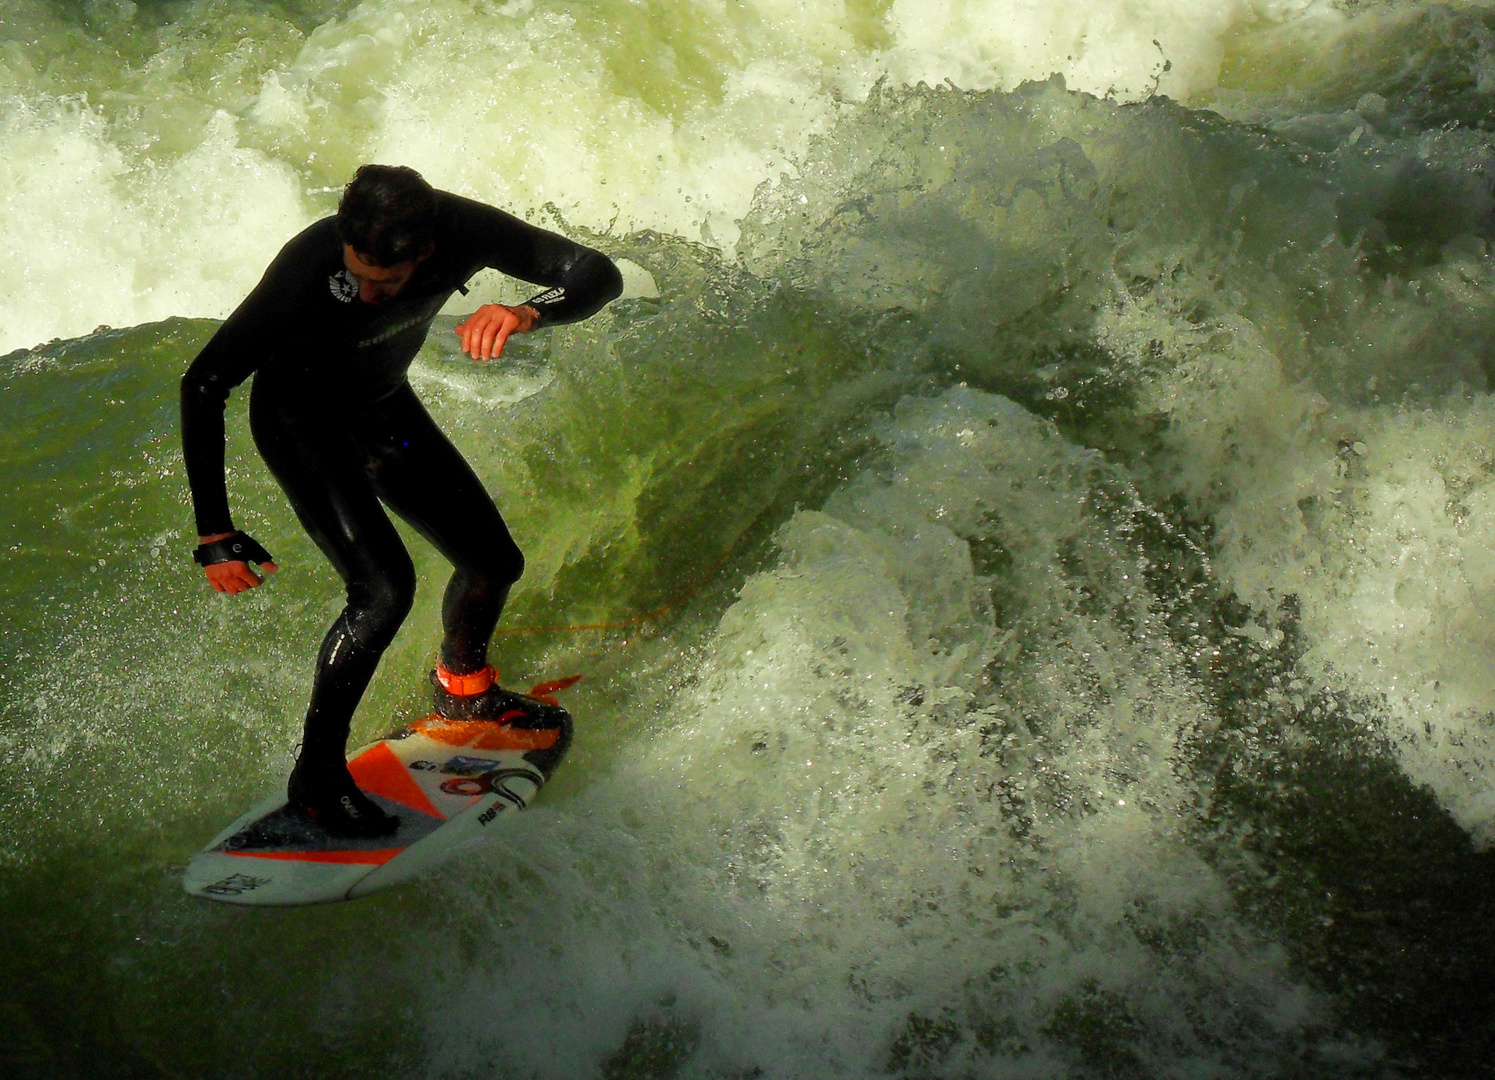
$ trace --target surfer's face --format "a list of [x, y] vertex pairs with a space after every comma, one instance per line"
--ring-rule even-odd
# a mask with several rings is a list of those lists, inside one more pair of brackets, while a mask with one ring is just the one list
[[365, 260], [349, 245], [344, 244], [344, 261], [346, 269], [359, 286], [359, 300], [369, 304], [381, 304], [397, 296], [413, 275], [416, 269], [431, 253], [434, 248], [434, 243], [417, 259], [386, 267], [376, 265]]

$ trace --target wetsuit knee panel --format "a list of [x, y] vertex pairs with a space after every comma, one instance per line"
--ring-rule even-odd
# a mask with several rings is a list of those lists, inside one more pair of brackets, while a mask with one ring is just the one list
[[506, 590], [520, 579], [525, 569], [525, 559], [519, 548], [509, 540], [504, 543], [483, 547], [481, 558], [453, 558], [456, 576], [475, 586]]
[[501, 551], [503, 559], [498, 570], [498, 576], [504, 585], [511, 585], [519, 580], [523, 575], [526, 564], [524, 555], [517, 545], [511, 544]]
[[383, 568], [376, 574], [361, 576], [349, 582], [347, 589], [348, 602], [345, 612], [350, 630], [362, 647], [382, 650], [387, 646], [412, 608], [416, 590], [416, 578], [413, 565], [407, 560], [400, 564]]
[[507, 589], [520, 579], [525, 569], [525, 559], [518, 546], [510, 544], [494, 550], [491, 557], [480, 566], [472, 568], [470, 572], [496, 588]]

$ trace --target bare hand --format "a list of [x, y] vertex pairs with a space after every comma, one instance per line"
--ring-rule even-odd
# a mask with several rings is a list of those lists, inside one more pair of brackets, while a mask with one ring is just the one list
[[539, 314], [534, 308], [526, 306], [514, 307], [490, 303], [481, 307], [454, 329], [461, 341], [461, 349], [476, 360], [487, 361], [500, 355], [509, 336], [515, 333], [528, 333], [539, 323]]
[[[235, 594], [262, 584], [263, 578], [246, 562], [238, 560], [211, 564], [204, 568], [208, 580], [216, 591]], [[223, 533], [210, 536], [199, 536], [200, 545], [211, 543], [236, 535], [233, 533]], [[279, 569], [277, 564], [270, 562], [261, 565], [266, 573], [274, 573]]]

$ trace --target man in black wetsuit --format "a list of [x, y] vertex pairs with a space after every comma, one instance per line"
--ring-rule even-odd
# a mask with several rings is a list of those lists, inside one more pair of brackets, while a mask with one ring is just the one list
[[224, 406], [231, 389], [253, 374], [249, 421], [257, 446], [302, 523], [346, 583], [347, 604], [327, 634], [319, 654], [300, 754], [288, 786], [289, 802], [341, 836], [377, 836], [392, 833], [398, 824], [356, 788], [343, 756], [352, 716], [382, 654], [412, 605], [416, 582], [413, 564], [380, 502], [407, 521], [455, 565], [442, 607], [444, 638], [435, 675], [437, 712], [456, 719], [497, 719], [516, 699], [498, 686], [486, 650], [510, 588], [523, 572], [523, 557], [481, 481], [427, 414], [407, 382], [407, 371], [440, 307], [478, 270], [488, 266], [545, 288], [521, 306], [485, 305], [457, 328], [463, 350], [484, 362], [500, 354], [509, 335], [587, 318], [621, 293], [621, 274], [606, 256], [482, 204], [434, 189], [409, 168], [365, 165], [346, 188], [336, 216], [318, 221], [287, 243], [257, 286], [206, 345], [183, 378], [181, 397], [184, 451], [200, 543], [195, 555], [216, 590], [233, 594], [262, 583], [254, 564], [275, 572], [272, 556], [230, 520], [224, 472]]

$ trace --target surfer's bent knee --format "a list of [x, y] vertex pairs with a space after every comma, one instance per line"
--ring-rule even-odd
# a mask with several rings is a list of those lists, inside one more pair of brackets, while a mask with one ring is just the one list
[[481, 559], [470, 558], [454, 559], [455, 570], [464, 580], [494, 588], [508, 589], [519, 580], [525, 571], [526, 563], [523, 553], [511, 538], [484, 550]]
[[512, 545], [510, 553], [504, 564], [504, 571], [499, 575], [502, 583], [506, 586], [511, 586], [521, 578], [525, 570], [526, 564], [524, 555], [517, 545]]
[[407, 560], [400, 565], [383, 569], [380, 573], [351, 582], [348, 587], [347, 625], [358, 644], [365, 648], [383, 650], [392, 640], [413, 606], [416, 589], [415, 567]]

